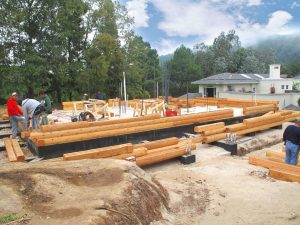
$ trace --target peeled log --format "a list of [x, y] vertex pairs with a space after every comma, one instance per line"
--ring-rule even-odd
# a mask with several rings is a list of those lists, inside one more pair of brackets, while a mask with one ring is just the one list
[[248, 125], [247, 123], [246, 127], [247, 125], [247, 129], [256, 127], [261, 126], [262, 126], [274, 123], [279, 122], [283, 123], [284, 119], [284, 117], [279, 116], [278, 118], [270, 119], [264, 121], [256, 122], [258, 123], [253, 123]]
[[202, 143], [203, 139], [203, 136], [197, 136], [192, 138], [191, 137], [192, 143], [196, 144], [197, 143]]
[[293, 172], [297, 172], [300, 173], [300, 167], [283, 163], [271, 161], [267, 159], [264, 159], [253, 156], [250, 156], [249, 159], [249, 164], [250, 164], [267, 168], [269, 169], [272, 168], [280, 169]]
[[247, 129], [247, 126], [245, 124], [241, 123], [237, 124], [235, 124], [226, 126], [226, 132], [230, 133], [233, 132], [239, 131], [242, 130]]
[[250, 133], [258, 131], [260, 131], [272, 128], [273, 127], [275, 127], [280, 125], [284, 122], [276, 122], [278, 123], [274, 123], [261, 126], [251, 128], [235, 132], [237, 133], [235, 134], [241, 135]]
[[247, 126], [250, 125], [254, 124], [254, 125], [259, 122], [262, 122], [268, 120], [277, 119], [278, 117], [281, 118], [281, 114], [279, 113], [275, 113], [273, 114], [262, 116], [256, 117], [248, 119], [244, 119], [243, 122], [243, 123], [247, 125]]
[[85, 121], [77, 122], [64, 123], [60, 124], [44, 125], [41, 126], [41, 131], [44, 132], [62, 131], [71, 129], [86, 128], [86, 127], [101, 126], [108, 125], [125, 123], [132, 122], [143, 121], [148, 120], [159, 119], [161, 115], [157, 114], [152, 114], [150, 115], [146, 115], [142, 117], [137, 117], [125, 119], [106, 120], [102, 121], [90, 122]]
[[101, 138], [110, 137], [128, 134], [135, 133], [144, 132], [153, 130], [157, 130], [167, 128], [174, 127], [173, 123], [162, 123], [160, 124], [159, 124], [143, 126], [136, 127], [126, 128], [116, 130], [102, 131], [98, 132], [81, 134], [66, 136], [53, 138], [37, 139], [35, 142], [37, 146], [45, 146], [59, 144], [74, 142], [80, 141], [91, 140]]
[[222, 128], [226, 125], [225, 124], [224, 122], [219, 122], [217, 123], [209, 124], [207, 125], [197, 126], [194, 128], [194, 132], [199, 133], [214, 129], [221, 128]]
[[286, 181], [292, 182], [296, 182], [300, 183], [300, 173], [288, 171], [272, 168], [269, 171], [269, 176], [275, 179]]
[[[153, 154], [159, 152], [169, 151], [170, 149], [170, 151], [175, 150], [179, 148], [185, 147], [187, 150], [187, 146], [189, 141], [185, 140], [186, 141], [182, 141], [175, 145], [167, 146], [159, 148], [155, 148], [155, 149], [148, 150], [147, 154]], [[196, 144], [192, 143], [191, 144], [191, 149], [190, 149], [191, 151], [196, 149]]]
[[204, 143], [209, 143], [225, 139], [226, 137], [226, 133], [221, 133], [223, 134], [217, 134], [209, 136], [204, 137], [203, 142]]
[[23, 151], [22, 151], [18, 142], [17, 139], [11, 139], [12, 146], [17, 160], [18, 162], [22, 162], [26, 159], [25, 158]]
[[144, 147], [147, 148], [149, 150], [157, 148], [159, 148], [172, 145], [176, 145], [179, 141], [179, 139], [175, 137], [171, 137], [173, 138], [168, 138], [154, 141], [142, 143], [133, 145], [134, 150], [135, 148], [139, 148]]
[[149, 165], [164, 161], [169, 159], [176, 158], [183, 155], [187, 153], [185, 147], [179, 147], [181, 148], [170, 150], [165, 151], [161, 152], [158, 152], [140, 157], [136, 158], [136, 163], [137, 165], [142, 167], [143, 166]]
[[135, 157], [135, 158], [143, 156], [147, 154], [147, 148], [143, 147], [140, 147], [132, 150], [134, 151], [132, 153], [122, 154], [111, 157], [109, 158], [118, 159], [126, 159], [130, 157]]
[[69, 153], [63, 155], [63, 160], [73, 160], [88, 159], [105, 158], [128, 153], [132, 153], [133, 149], [133, 145], [129, 143], [128, 144], [124, 144], [120, 145], [106, 147], [95, 149], [77, 152]]
[[58, 124], [42, 125], [41, 128], [41, 132], [48, 132], [62, 130], [75, 129], [85, 127], [89, 124], [88, 123], [87, 121], [82, 121], [80, 122], [74, 122]]
[[7, 155], [8, 160], [11, 162], [17, 162], [17, 159], [13, 149], [12, 143], [10, 139], [8, 138], [4, 138], [3, 141], [6, 149]]
[[218, 134], [225, 133], [226, 128], [225, 127], [221, 128], [208, 130], [204, 132], [204, 135], [207, 136]]
[[51, 138], [58, 137], [75, 135], [80, 134], [90, 133], [104, 131], [112, 130], [116, 130], [124, 128], [135, 127], [149, 125], [151, 125], [165, 122], [163, 118], [161, 119], [156, 119], [143, 121], [139, 121], [124, 123], [108, 125], [90, 127], [86, 127], [82, 128], [67, 130], [58, 131], [50, 132], [42, 132], [44, 133], [38, 132], [33, 132], [29, 135], [31, 140], [38, 139]]

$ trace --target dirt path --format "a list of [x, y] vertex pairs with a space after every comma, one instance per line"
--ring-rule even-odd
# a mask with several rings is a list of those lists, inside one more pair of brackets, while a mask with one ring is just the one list
[[[202, 210], [194, 207], [183, 211], [183, 213], [176, 215], [176, 224], [181, 225], [203, 224], [224, 225], [231, 225], [235, 224], [248, 225], [278, 225], [287, 224], [296, 225], [300, 224], [300, 184], [278, 181], [268, 177], [266, 169], [254, 166], [248, 164], [247, 157], [229, 157], [227, 152], [220, 148], [207, 145], [200, 145], [196, 151], [197, 163], [187, 166], [183, 166], [176, 162], [171, 162], [158, 166], [149, 168], [145, 170], [163, 184], [166, 189], [172, 193], [180, 189], [181, 183], [185, 183], [193, 189], [195, 193], [201, 186], [197, 182], [203, 182], [208, 193], [208, 205], [204, 210], [204, 214], [201, 214]], [[178, 196], [171, 196], [170, 200], [171, 204], [177, 204]], [[181, 194], [189, 194], [189, 188], [182, 188]], [[260, 154], [261, 150], [251, 154]], [[280, 147], [279, 144], [274, 147]]]

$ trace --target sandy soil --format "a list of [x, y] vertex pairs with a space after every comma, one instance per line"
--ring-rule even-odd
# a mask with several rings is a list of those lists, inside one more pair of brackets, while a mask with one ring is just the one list
[[[296, 225], [300, 224], [300, 184], [274, 180], [267, 175], [268, 170], [248, 164], [247, 156], [230, 156], [228, 152], [218, 147], [199, 144], [195, 152], [198, 161], [190, 165], [182, 165], [176, 160], [172, 160], [141, 170], [131, 163], [116, 161], [107, 164], [106, 160], [88, 160], [66, 163], [47, 163], [43, 162], [27, 163], [31, 169], [22, 169], [4, 165], [0, 167], [0, 212], [27, 212], [33, 218], [26, 224], [105, 224], [198, 225], [204, 224], [221, 225], [232, 225], [236, 224], [251, 225], [278, 225], [287, 224]], [[281, 135], [281, 131], [269, 131], [261, 134], [251, 140], [254, 148], [261, 150], [249, 153], [262, 156], [266, 149], [281, 150], [281, 144], [272, 145], [274, 138], [278, 139]], [[262, 147], [259, 140], [266, 140]], [[114, 212], [106, 209], [112, 209], [118, 212]]]

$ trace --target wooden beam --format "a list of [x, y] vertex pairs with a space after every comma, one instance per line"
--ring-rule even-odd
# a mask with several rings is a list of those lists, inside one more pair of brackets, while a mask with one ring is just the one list
[[222, 134], [217, 134], [209, 136], [204, 137], [203, 139], [203, 143], [209, 143], [221, 140], [224, 140], [226, 137], [226, 133], [220, 133]]
[[242, 130], [247, 129], [247, 126], [246, 125], [242, 123], [237, 123], [239, 124], [235, 124], [226, 126], [226, 132], [229, 133], [238, 131]]
[[69, 143], [73, 142], [91, 140], [101, 138], [117, 136], [128, 134], [137, 133], [155, 130], [163, 129], [173, 127], [173, 123], [162, 123], [160, 124], [150, 125], [135, 127], [128, 128], [124, 128], [117, 130], [112, 130], [104, 131], [89, 133], [79, 134], [67, 136], [51, 138], [39, 139], [38, 138], [35, 142], [38, 147], [58, 144]]
[[260, 157], [250, 156], [249, 159], [249, 164], [255, 165], [263, 167], [270, 169], [271, 168], [280, 169], [295, 172], [299, 172], [300, 174], [300, 167], [283, 163], [271, 161], [271, 160], [259, 158]]
[[17, 158], [14, 152], [12, 144], [11, 139], [8, 138], [4, 138], [3, 141], [6, 149], [7, 155], [7, 157], [10, 162], [17, 162]]
[[133, 152], [132, 153], [122, 154], [111, 157], [109, 158], [118, 159], [126, 159], [130, 157], [135, 157], [135, 158], [143, 156], [147, 154], [147, 148], [143, 147], [141, 147], [133, 149]]
[[169, 159], [176, 158], [185, 154], [186, 154], [186, 148], [183, 146], [179, 148], [174, 150], [169, 150], [161, 152], [157, 152], [152, 154], [148, 154], [144, 156], [136, 158], [136, 163], [137, 165], [142, 167], [143, 166], [149, 165], [164, 161]]
[[205, 132], [205, 131], [219, 128], [223, 128], [225, 125], [225, 123], [223, 122], [217, 122], [219, 123], [207, 124], [209, 125], [195, 126], [194, 128], [194, 132], [199, 133]]
[[18, 142], [17, 139], [11, 139], [12, 145], [16, 158], [18, 162], [22, 162], [26, 159], [25, 158], [23, 151], [22, 151]]
[[69, 153], [63, 155], [63, 160], [75, 160], [88, 159], [105, 158], [114, 156], [122, 154], [132, 153], [133, 149], [133, 145], [129, 143], [128, 144], [124, 144], [120, 145], [106, 147], [95, 149], [77, 152]]
[[242, 135], [255, 132], [258, 131], [266, 130], [271, 128], [274, 127], [278, 126], [282, 124], [282, 122], [275, 122], [277, 123], [268, 124], [261, 126], [251, 128], [243, 130], [237, 131], [236, 134], [238, 135]]
[[68, 130], [64, 130], [51, 132], [33, 132], [29, 135], [31, 140], [38, 139], [51, 138], [58, 137], [75, 135], [80, 134], [90, 133], [104, 131], [114, 130], [118, 130], [123, 128], [127, 128], [141, 126], [157, 124], [165, 122], [163, 118], [161, 119], [156, 119], [143, 121], [139, 121], [124, 123], [107, 125], [99, 126], [86, 127], [82, 128]]
[[147, 148], [149, 150], [157, 148], [159, 148], [172, 145], [176, 145], [179, 141], [179, 139], [175, 137], [171, 137], [171, 138], [162, 139], [154, 141], [142, 143], [137, 144], [133, 145], [134, 150], [135, 148], [139, 148], [144, 147]]
[[269, 176], [275, 179], [286, 181], [292, 182], [296, 182], [300, 183], [300, 173], [296, 172], [287, 171], [273, 168], [272, 167], [269, 171]]
[[226, 129], [227, 128], [223, 127], [221, 128], [213, 129], [205, 131], [204, 131], [203, 135], [204, 133], [204, 136], [208, 136], [218, 134], [225, 133]]

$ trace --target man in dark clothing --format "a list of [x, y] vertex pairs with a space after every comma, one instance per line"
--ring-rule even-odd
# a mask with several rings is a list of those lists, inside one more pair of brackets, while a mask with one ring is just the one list
[[12, 128], [12, 138], [16, 138], [17, 137], [18, 129], [18, 122], [21, 122], [24, 130], [27, 130], [27, 125], [25, 121], [25, 118], [21, 109], [20, 106], [18, 106], [16, 101], [18, 97], [17, 93], [15, 91], [7, 102], [7, 109], [10, 120], [10, 121]]
[[44, 110], [41, 114], [42, 121], [42, 125], [47, 125], [48, 123], [48, 117], [47, 119], [48, 114], [52, 114], [52, 110], [51, 101], [49, 97], [44, 91], [40, 91], [39, 95], [41, 100], [42, 101], [40, 101], [43, 106], [44, 106]]
[[285, 144], [286, 148], [286, 156], [285, 161], [287, 164], [296, 165], [297, 165], [299, 152], [300, 138], [300, 128], [297, 123], [294, 125], [289, 125], [285, 130], [283, 136], [283, 140]]

